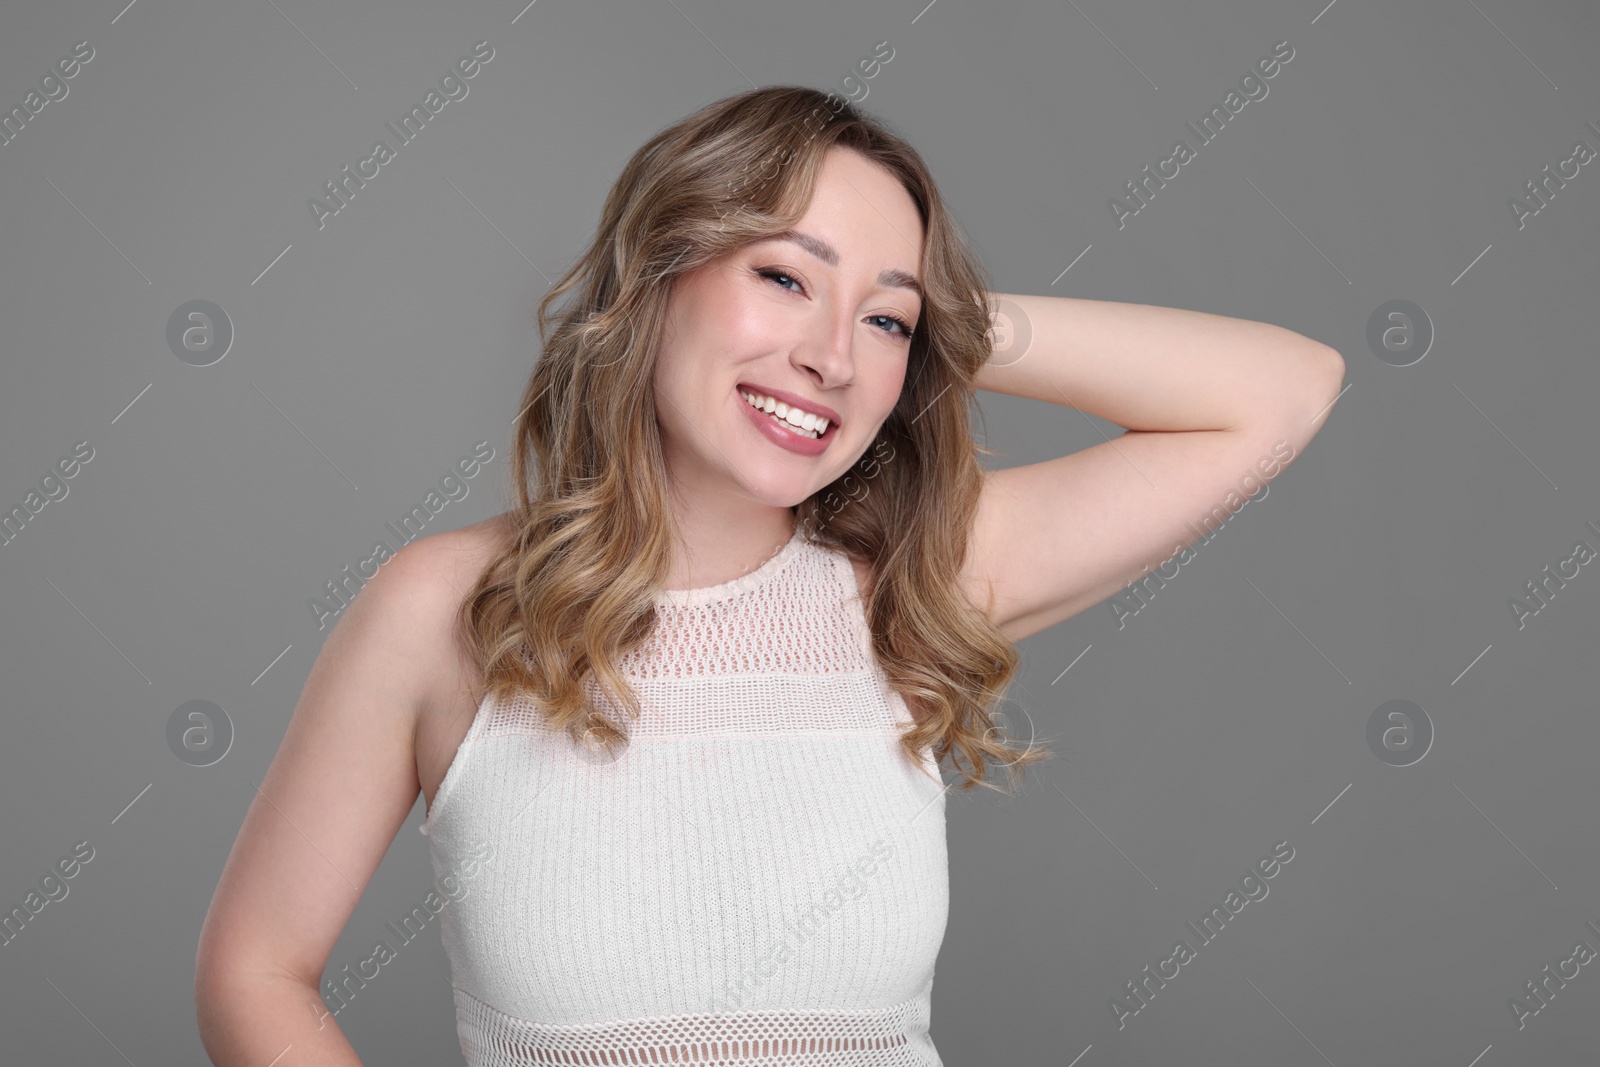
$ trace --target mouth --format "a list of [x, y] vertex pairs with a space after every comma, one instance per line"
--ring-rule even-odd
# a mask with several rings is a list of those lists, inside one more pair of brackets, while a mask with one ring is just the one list
[[830, 438], [835, 434], [838, 426], [838, 420], [831, 411], [825, 416], [802, 406], [792, 406], [782, 399], [741, 382], [736, 388], [743, 401], [757, 413], [764, 413], [764, 417], [779, 427], [802, 439], [819, 440]]

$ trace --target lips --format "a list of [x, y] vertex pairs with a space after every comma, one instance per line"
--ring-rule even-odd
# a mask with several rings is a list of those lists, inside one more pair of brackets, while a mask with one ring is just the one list
[[[794, 432], [786, 421], [776, 420], [772, 415], [758, 410], [740, 394], [741, 390], [737, 388], [733, 394], [733, 400], [758, 433], [772, 443], [787, 451], [810, 457], [820, 456], [826, 451], [838, 433], [838, 424], [830, 422], [826, 431], [819, 437]], [[746, 391], [755, 392], [757, 388], [750, 386]]]
[[747, 390], [780, 401], [789, 407], [797, 407], [803, 412], [808, 412], [828, 420], [831, 427], [838, 424], [842, 421], [838, 413], [825, 405], [788, 391], [754, 382], [738, 382], [739, 390]]

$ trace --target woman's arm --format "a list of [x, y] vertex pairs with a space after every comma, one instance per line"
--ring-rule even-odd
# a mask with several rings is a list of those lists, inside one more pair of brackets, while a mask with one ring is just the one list
[[196, 1000], [200, 1036], [211, 1062], [219, 1067], [296, 1067], [314, 1064], [318, 1067], [362, 1067], [361, 1061], [321, 999], [317, 987], [294, 977], [268, 975], [207, 978], [204, 991], [197, 971]]
[[341, 616], [313, 666], [280, 748], [255, 794], [204, 921], [197, 955], [194, 990], [200, 1036], [217, 1067], [266, 1067], [292, 1045], [282, 1063], [358, 1067], [359, 1060], [320, 998], [319, 983], [331, 949], [419, 794], [414, 734], [420, 710], [433, 705], [444, 679], [454, 678], [451, 657], [458, 651], [451, 629], [458, 594], [446, 565], [461, 553], [440, 550], [450, 533], [414, 541], [381, 566]]
[[1053, 460], [994, 471], [986, 478], [964, 573], [970, 589], [986, 590], [984, 609], [1012, 640], [1021, 640], [1108, 598], [1215, 530], [1285, 468], [1319, 430], [1343, 383], [1344, 360], [1332, 348], [1277, 326], [1192, 311], [1062, 297], [993, 294], [1013, 320], [996, 322], [994, 356], [975, 379], [981, 389], [1078, 408], [1129, 428], [1122, 436]]
[[1332, 400], [1325, 391], [1343, 381], [1343, 359], [1333, 349], [1276, 325], [1181, 309], [1064, 297], [997, 294], [1003, 312], [1020, 308], [1022, 321], [997, 323], [994, 358], [978, 374], [976, 388], [1074, 407], [1136, 431], [1230, 430], [1280, 418], [1286, 408], [1300, 408], [1308, 392]]

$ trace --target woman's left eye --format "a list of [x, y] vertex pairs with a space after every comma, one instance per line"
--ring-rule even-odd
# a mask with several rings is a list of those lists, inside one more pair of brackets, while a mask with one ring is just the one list
[[[796, 279], [781, 270], [770, 268], [765, 268], [756, 270], [757, 274], [787, 289], [783, 284], [784, 281], [794, 282], [800, 288], [796, 290], [787, 290], [793, 292], [797, 291], [804, 292], [804, 287]], [[909, 340], [913, 335], [913, 328], [903, 320], [896, 316], [888, 315], [877, 315], [872, 318], [885, 320], [899, 327], [902, 335]], [[887, 330], [883, 332], [893, 332]]]

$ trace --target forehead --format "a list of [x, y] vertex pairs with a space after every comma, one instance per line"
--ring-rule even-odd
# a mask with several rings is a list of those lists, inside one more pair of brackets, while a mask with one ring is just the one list
[[897, 177], [884, 166], [851, 149], [834, 146], [825, 153], [809, 206], [797, 228], [814, 234], [822, 227], [834, 245], [845, 246], [857, 235], [891, 261], [892, 265], [914, 267], [921, 257], [924, 227], [914, 199]]

